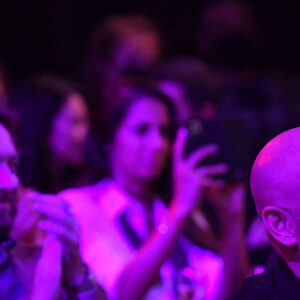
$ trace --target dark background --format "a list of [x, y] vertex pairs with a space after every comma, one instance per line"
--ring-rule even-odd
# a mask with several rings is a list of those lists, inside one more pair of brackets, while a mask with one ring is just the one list
[[[167, 46], [166, 57], [178, 54], [195, 54], [194, 42], [199, 14], [203, 6], [211, 1], [189, 0], [98, 0], [30, 0], [24, 1], [2, 0], [0, 10], [0, 30], [1, 34], [0, 53], [0, 59], [8, 66], [15, 79], [19, 78], [33, 72], [47, 71], [70, 75], [74, 72], [80, 61], [88, 34], [93, 27], [107, 15], [116, 13], [137, 12], [142, 12], [153, 18], [163, 35], [164, 41]], [[288, 71], [298, 71], [300, 47], [300, 8], [296, 0], [249, 0], [257, 17], [257, 21], [263, 32], [265, 53], [264, 60], [265, 66], [275, 66]]]

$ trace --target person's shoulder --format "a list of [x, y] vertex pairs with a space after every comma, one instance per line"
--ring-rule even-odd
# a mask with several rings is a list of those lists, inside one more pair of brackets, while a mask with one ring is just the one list
[[242, 289], [238, 293], [227, 298], [225, 299], [228, 300], [245, 300], [250, 299], [248, 300], [257, 299], [269, 299], [267, 296], [271, 294], [271, 290], [273, 290], [272, 283], [272, 268], [268, 268], [263, 272], [259, 274], [251, 276], [247, 278], [243, 281]]
[[73, 200], [79, 198], [85, 197], [83, 198], [95, 199], [100, 192], [104, 190], [107, 185], [107, 184], [106, 180], [102, 180], [94, 184], [83, 187], [77, 188], [73, 188], [67, 189], [59, 193], [59, 196], [67, 200], [73, 199], [71, 200], [75, 201]]

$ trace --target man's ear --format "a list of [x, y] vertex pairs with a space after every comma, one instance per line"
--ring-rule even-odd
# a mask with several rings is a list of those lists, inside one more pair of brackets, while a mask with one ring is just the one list
[[296, 245], [298, 241], [296, 236], [298, 231], [297, 226], [292, 216], [286, 211], [280, 208], [273, 206], [267, 206], [263, 208], [261, 215], [262, 220], [269, 234], [278, 242], [283, 245], [290, 247]]

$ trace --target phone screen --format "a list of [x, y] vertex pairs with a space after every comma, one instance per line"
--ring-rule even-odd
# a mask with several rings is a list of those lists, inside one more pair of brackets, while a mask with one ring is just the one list
[[229, 168], [229, 172], [226, 174], [221, 176], [221, 178], [227, 181], [240, 181], [247, 180], [250, 172], [249, 145], [248, 131], [244, 120], [240, 118], [228, 118], [220, 117], [215, 119], [202, 121], [198, 118], [194, 118], [187, 122], [187, 126], [189, 133], [188, 138], [186, 143], [185, 154], [187, 156], [197, 149], [205, 145], [212, 144], [217, 144], [219, 151], [216, 155], [211, 156], [201, 163], [201, 165], [205, 165], [222, 163], [226, 163]]

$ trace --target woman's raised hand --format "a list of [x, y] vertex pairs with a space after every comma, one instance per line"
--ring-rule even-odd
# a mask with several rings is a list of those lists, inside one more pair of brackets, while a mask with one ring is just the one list
[[191, 153], [188, 157], [185, 157], [185, 147], [188, 134], [188, 130], [185, 128], [180, 128], [177, 134], [173, 151], [173, 181], [174, 185], [173, 198], [171, 205], [173, 209], [174, 209], [183, 216], [188, 217], [201, 200], [205, 189], [213, 186], [222, 184], [221, 182], [212, 178], [213, 175], [220, 175], [226, 173], [228, 168], [226, 164], [202, 165], [200, 164], [208, 157], [214, 155], [218, 152], [218, 147], [214, 144], [207, 145], [200, 148]]

